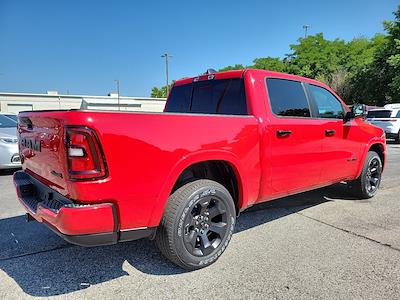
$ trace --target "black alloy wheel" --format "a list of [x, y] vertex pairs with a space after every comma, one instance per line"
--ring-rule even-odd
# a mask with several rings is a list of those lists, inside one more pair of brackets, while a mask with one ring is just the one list
[[225, 236], [228, 228], [227, 217], [227, 212], [226, 205], [218, 197], [209, 196], [200, 199], [197, 203], [194, 204], [189, 214], [187, 214], [184, 223], [184, 243], [187, 250], [191, 254], [199, 257], [209, 255], [218, 247]]
[[366, 188], [367, 192], [371, 194], [375, 194], [379, 186], [381, 180], [382, 170], [380, 159], [376, 157], [373, 157], [369, 162], [366, 174], [366, 182], [365, 180]]

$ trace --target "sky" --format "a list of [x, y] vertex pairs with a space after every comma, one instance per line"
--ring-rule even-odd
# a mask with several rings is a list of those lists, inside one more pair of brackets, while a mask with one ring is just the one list
[[341, 38], [348, 41], [355, 37], [371, 37], [377, 33], [383, 33], [382, 20], [391, 20], [400, 0], [337, 0], [269, 1], [244, 0], [160, 1], [144, 0], [140, 1], [64, 0], [34, 1], [0, 0], [0, 92], [21, 92], [44, 93], [48, 90], [56, 90], [63, 94], [105, 95], [116, 90], [116, 79], [120, 80], [120, 95], [125, 96], [150, 96], [152, 86], [165, 86], [165, 62], [161, 56], [165, 51], [174, 56], [170, 60], [170, 80], [201, 74], [209, 68], [217, 69], [236, 64], [250, 65], [254, 58], [271, 56], [282, 57], [291, 52], [289, 46], [304, 35], [303, 24], [310, 24], [309, 34], [323, 32], [327, 39]]

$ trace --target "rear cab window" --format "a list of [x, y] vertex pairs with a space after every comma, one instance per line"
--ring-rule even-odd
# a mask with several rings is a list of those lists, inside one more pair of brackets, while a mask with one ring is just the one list
[[165, 112], [184, 113], [217, 114], [230, 115], [248, 115], [247, 104], [245, 93], [244, 82], [242, 78], [233, 78], [229, 79], [205, 80], [177, 86], [173, 86], [166, 105]]
[[271, 78], [267, 78], [266, 81], [268, 96], [270, 103], [271, 109], [274, 114], [281, 117], [299, 117], [306, 118], [311, 117], [311, 112], [309, 103], [305, 92], [302, 83], [298, 81], [289, 80], [285, 79]]
[[190, 85], [183, 85], [179, 86], [173, 87], [170, 93], [166, 106], [165, 111], [172, 112], [189, 112], [190, 110], [190, 102], [192, 90], [192, 86]]

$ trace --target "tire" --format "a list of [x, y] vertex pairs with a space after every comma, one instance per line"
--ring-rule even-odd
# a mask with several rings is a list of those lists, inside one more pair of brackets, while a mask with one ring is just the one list
[[396, 138], [395, 139], [395, 143], [400, 144], [400, 129], [399, 131]]
[[382, 170], [382, 162], [378, 154], [373, 151], [369, 151], [365, 160], [362, 171], [359, 177], [354, 181], [350, 183], [350, 187], [351, 187], [354, 194], [357, 198], [363, 199], [367, 199], [371, 198], [375, 196], [379, 188], [381, 182]]
[[194, 270], [202, 268], [212, 264], [220, 257], [228, 245], [234, 230], [236, 218], [236, 214], [235, 205], [232, 197], [225, 187], [218, 183], [210, 180], [197, 180], [186, 184], [174, 192], [168, 199], [164, 213], [156, 234], [156, 243], [163, 255], [177, 265], [188, 270]]

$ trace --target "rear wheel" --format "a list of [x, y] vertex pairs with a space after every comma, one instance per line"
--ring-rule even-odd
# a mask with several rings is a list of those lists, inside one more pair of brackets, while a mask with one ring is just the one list
[[350, 183], [350, 187], [351, 187], [354, 193], [358, 198], [365, 199], [372, 198], [377, 192], [381, 182], [382, 170], [382, 163], [380, 158], [378, 154], [374, 151], [370, 151], [367, 156], [365, 160], [363, 168], [361, 174], [358, 179]]
[[399, 144], [400, 142], [400, 129], [399, 132], [398, 132], [396, 137], [395, 138], [395, 142]]
[[161, 252], [169, 259], [176, 264], [188, 270], [195, 270], [209, 265], [216, 261], [226, 248], [229, 242], [234, 230], [236, 215], [234, 202], [230, 194], [225, 187], [218, 183], [210, 180], [197, 180], [192, 182], [188, 183], [177, 190], [169, 197], [159, 228], [157, 229], [156, 242]]

